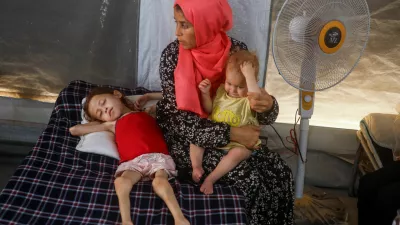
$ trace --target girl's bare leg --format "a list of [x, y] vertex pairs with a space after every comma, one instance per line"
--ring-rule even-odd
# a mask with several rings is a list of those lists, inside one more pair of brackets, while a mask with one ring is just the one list
[[236, 147], [229, 150], [228, 154], [223, 157], [220, 162], [217, 166], [206, 178], [200, 188], [200, 191], [204, 193], [205, 194], [212, 194], [213, 192], [213, 187], [214, 183], [233, 169], [242, 161], [250, 157], [251, 153], [251, 151], [243, 147]]
[[200, 182], [200, 180], [202, 177], [204, 173], [204, 170], [202, 166], [203, 155], [204, 153], [204, 149], [195, 145], [191, 144], [190, 145], [190, 157], [192, 164], [193, 171], [192, 172], [192, 178], [196, 183]]
[[134, 184], [136, 184], [142, 177], [142, 176], [139, 172], [126, 170], [128, 171], [123, 172], [121, 176], [116, 178], [114, 182], [115, 186], [115, 188], [118, 198], [120, 211], [122, 219], [122, 224], [125, 225], [133, 225], [130, 212], [130, 193]]
[[172, 188], [168, 181], [168, 175], [165, 170], [160, 170], [155, 173], [155, 177], [152, 183], [153, 188], [156, 194], [164, 201], [171, 212], [173, 216], [175, 221], [175, 225], [190, 225], [189, 221], [185, 218], [183, 214], [175, 196]]

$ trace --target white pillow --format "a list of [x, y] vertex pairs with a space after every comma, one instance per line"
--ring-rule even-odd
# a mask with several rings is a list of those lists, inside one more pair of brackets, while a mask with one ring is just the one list
[[[76, 149], [80, 151], [108, 156], [120, 160], [118, 153], [114, 135], [113, 133], [106, 131], [102, 132], [96, 132], [85, 135], [81, 137], [80, 141], [77, 146]], [[85, 113], [82, 107], [81, 114], [82, 120], [81, 124], [89, 123], [88, 122], [85, 117]], [[145, 108], [149, 107], [156, 104], [157, 102], [155, 99], [146, 103], [144, 107]], [[126, 98], [133, 102], [142, 95], [134, 95], [132, 96], [127, 96]], [[86, 98], [82, 99], [82, 106], [85, 104]]]

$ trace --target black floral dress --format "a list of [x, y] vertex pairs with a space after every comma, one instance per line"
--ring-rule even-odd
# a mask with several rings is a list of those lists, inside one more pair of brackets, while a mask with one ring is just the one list
[[[191, 172], [191, 163], [189, 153], [189, 143], [205, 148], [203, 167], [207, 176], [217, 165], [225, 154], [215, 148], [227, 145], [230, 141], [230, 128], [227, 124], [214, 122], [210, 120], [200, 118], [194, 113], [177, 109], [175, 93], [174, 74], [178, 59], [179, 49], [178, 41], [174, 41], [165, 48], [161, 56], [160, 71], [163, 98], [157, 105], [157, 120], [164, 134], [170, 153], [176, 164], [179, 173]], [[293, 177], [290, 169], [278, 154], [269, 151], [266, 146], [262, 146], [256, 155], [241, 163], [219, 181], [225, 183], [233, 185], [243, 193], [246, 198], [246, 208], [249, 225], [263, 225], [267, 224], [286, 225], [293, 224], [293, 205], [294, 201], [293, 188]], [[278, 104], [274, 97], [274, 107], [268, 112], [256, 115], [261, 125], [271, 124], [276, 120], [279, 110]], [[241, 49], [247, 49], [246, 45], [233, 39], [231, 53]]]

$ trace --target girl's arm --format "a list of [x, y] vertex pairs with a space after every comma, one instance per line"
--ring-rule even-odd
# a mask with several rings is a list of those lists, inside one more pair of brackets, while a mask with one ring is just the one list
[[248, 62], [245, 62], [241, 65], [240, 66], [241, 70], [246, 80], [248, 91], [248, 92], [259, 93], [260, 93], [260, 89], [257, 83], [257, 75], [254, 67], [252, 63]]
[[207, 112], [209, 114], [213, 113], [212, 112], [212, 106], [213, 104], [210, 94], [201, 93], [201, 100], [202, 106], [205, 112]]
[[211, 85], [211, 81], [207, 79], [205, 79], [198, 85], [200, 92], [200, 96], [201, 104], [205, 112], [206, 112], [211, 115], [213, 103], [211, 97], [210, 93]]
[[260, 124], [264, 125], [268, 125], [274, 123], [277, 118], [279, 111], [279, 107], [278, 103], [275, 98], [267, 93], [264, 88], [258, 87], [256, 76], [254, 68], [252, 64], [248, 62], [244, 62], [241, 66], [241, 70], [244, 75], [246, 79], [248, 90], [248, 95], [250, 103], [252, 110], [257, 111], [256, 117]]
[[85, 135], [89, 133], [105, 131], [109, 131], [115, 133], [115, 121], [111, 121], [113, 122], [106, 122], [102, 123], [98, 122], [90, 122], [86, 124], [81, 124], [71, 127], [69, 130], [72, 136], [81, 136]]
[[148, 100], [162, 100], [162, 92], [156, 92], [152, 93], [148, 93], [144, 94], [148, 96]]

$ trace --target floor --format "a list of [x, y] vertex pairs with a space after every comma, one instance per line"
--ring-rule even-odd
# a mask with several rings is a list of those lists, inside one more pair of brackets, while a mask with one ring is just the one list
[[31, 151], [35, 144], [37, 139], [45, 128], [46, 124], [39, 123], [25, 122], [9, 120], [0, 120], [0, 190], [2, 190], [11, 176], [27, 154]]
[[[325, 224], [334, 225], [358, 225], [357, 203], [357, 199], [355, 198], [348, 197], [347, 190], [341, 189], [336, 189], [318, 188], [305, 186], [305, 193], [304, 197], [307, 201], [305, 202], [296, 200], [295, 213], [296, 225], [327, 225]], [[342, 214], [340, 213], [341, 217], [337, 217], [333, 219], [329, 218], [328, 216], [324, 216], [325, 223], [320, 220], [315, 219], [313, 223], [308, 220], [303, 218], [303, 219], [298, 216], [299, 212], [304, 212], [300, 214], [304, 217], [311, 215], [315, 218], [322, 215], [326, 215], [326, 208], [317, 211], [313, 210], [313, 207], [318, 207], [318, 203], [320, 204], [328, 205], [332, 208], [339, 208], [344, 209]], [[312, 204], [304, 204], [307, 202], [311, 202], [306, 198], [311, 198], [319, 202]], [[318, 197], [311, 197], [313, 195], [317, 196], [319, 195], [324, 196], [325, 201], [318, 201]], [[300, 202], [302, 204], [299, 206]]]
[[0, 190], [2, 190], [5, 186], [12, 175], [24, 158], [29, 152], [32, 148], [34, 144], [18, 144], [10, 142], [1, 142], [0, 145]]

